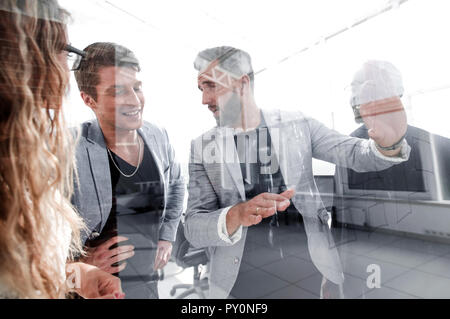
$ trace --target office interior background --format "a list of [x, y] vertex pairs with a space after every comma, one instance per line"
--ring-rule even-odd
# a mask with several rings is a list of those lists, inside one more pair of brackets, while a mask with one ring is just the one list
[[[405, 90], [402, 99], [409, 124], [434, 134], [444, 141], [450, 137], [449, 115], [450, 99], [450, 48], [448, 41], [450, 3], [445, 0], [396, 0], [240, 1], [194, 1], [82, 0], [78, 1], [60, 0], [60, 4], [72, 13], [73, 20], [69, 29], [69, 36], [73, 47], [82, 48], [93, 42], [108, 41], [119, 43], [132, 49], [141, 62], [143, 87], [146, 100], [144, 119], [166, 128], [186, 176], [191, 141], [216, 124], [206, 105], [201, 105], [201, 94], [197, 87], [197, 72], [193, 67], [193, 60], [200, 50], [215, 46], [228, 45], [243, 49], [251, 54], [255, 73], [255, 94], [258, 107], [269, 109], [298, 110], [345, 134], [349, 134], [357, 128], [349, 102], [350, 94], [349, 86], [354, 73], [363, 62], [370, 59], [391, 61], [401, 71]], [[337, 197], [348, 198], [345, 219], [336, 210], [333, 216], [336, 237], [341, 239], [341, 256], [349, 284], [344, 289], [345, 298], [450, 298], [450, 200], [447, 180], [450, 174], [445, 161], [450, 161], [444, 147], [438, 147], [431, 141], [433, 151], [422, 159], [425, 190], [421, 192], [395, 191], [387, 195], [379, 190], [366, 192], [334, 183], [335, 166], [314, 159], [314, 174], [325, 201], [332, 211]], [[299, 239], [291, 234], [302, 232], [291, 223], [289, 229], [279, 236], [286, 236], [282, 246], [264, 248], [260, 241], [255, 241], [257, 254], [265, 256], [248, 263], [249, 272], [273, 283], [272, 290], [249, 292], [253, 298], [320, 298], [318, 292], [311, 288], [320, 278], [304, 251], [290, 252], [290, 247]], [[95, 116], [81, 100], [73, 75], [67, 98], [66, 117], [72, 127]], [[177, 283], [193, 283], [192, 269], [183, 272], [177, 264], [170, 263], [159, 289], [161, 297], [173, 298], [169, 291]], [[381, 265], [381, 288], [372, 289], [366, 285], [367, 266], [371, 264]], [[290, 269], [298, 269], [292, 277]], [[343, 226], [353, 229], [344, 232]], [[366, 195], [370, 200], [359, 200]], [[187, 298], [198, 298], [195, 293]]]

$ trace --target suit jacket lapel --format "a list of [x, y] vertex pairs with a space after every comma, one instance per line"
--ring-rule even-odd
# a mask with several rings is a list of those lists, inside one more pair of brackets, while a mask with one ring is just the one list
[[[281, 173], [286, 185], [290, 185], [288, 180], [289, 176], [289, 172], [287, 172], [287, 158], [292, 152], [288, 153], [287, 144], [286, 146], [282, 139], [285, 136], [283, 131], [281, 113], [279, 110], [275, 112], [266, 111], [262, 111], [265, 120], [270, 133], [272, 146], [272, 151], [275, 155], [279, 165]], [[295, 147], [295, 145], [289, 145], [289, 147]]]
[[[245, 192], [241, 170], [238, 155], [234, 144], [233, 129], [227, 128], [217, 128], [217, 136], [215, 140], [216, 146], [223, 161], [224, 165], [232, 178], [234, 183], [238, 190], [242, 200], [245, 200]], [[281, 173], [286, 184], [289, 185], [289, 174], [287, 164], [289, 154], [295, 154], [295, 152], [288, 152], [287, 147], [295, 147], [295, 145], [286, 145], [282, 140], [283, 136], [285, 136], [283, 129], [282, 115], [280, 111], [262, 111], [265, 120], [271, 136], [273, 151], [276, 157], [280, 167]]]
[[102, 214], [102, 229], [108, 218], [112, 204], [111, 200], [112, 196], [112, 190], [110, 172], [108, 157], [106, 149], [106, 144], [101, 130], [97, 121], [94, 121], [89, 128], [87, 138], [92, 144], [87, 147], [87, 149], [90, 165], [91, 172], [93, 177], [96, 191], [100, 206], [100, 210]]
[[239, 158], [235, 146], [234, 137], [233, 133], [233, 129], [227, 128], [218, 128], [217, 133], [217, 137], [215, 140], [216, 146], [218, 150], [219, 158], [221, 158], [234, 183], [237, 188], [242, 200], [245, 200], [245, 192]]
[[[155, 161], [162, 185], [165, 186], [164, 175], [164, 169], [162, 165], [162, 161], [157, 151], [156, 153], [156, 150], [158, 150], [158, 146], [156, 140], [155, 135], [149, 132], [148, 131], [147, 135], [141, 127], [138, 131], [139, 135], [143, 138], [144, 143], [148, 145], [150, 152], [154, 160]], [[167, 196], [167, 192], [165, 192], [165, 196]]]
[[[108, 155], [106, 149], [106, 145], [104, 137], [100, 127], [97, 121], [93, 121], [88, 131], [87, 138], [91, 144], [87, 148], [91, 171], [93, 178], [102, 216], [102, 228], [103, 228], [109, 216], [112, 205], [112, 189]], [[158, 150], [157, 142], [154, 135], [150, 132], [144, 132], [142, 128], [138, 130], [138, 132], [148, 146], [155, 162], [160, 176], [161, 183], [165, 186], [164, 173], [160, 156], [155, 150]], [[165, 196], [167, 196], [167, 192], [165, 192]]]

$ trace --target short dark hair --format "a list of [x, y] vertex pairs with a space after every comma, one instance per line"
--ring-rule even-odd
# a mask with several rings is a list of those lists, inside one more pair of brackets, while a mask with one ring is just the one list
[[194, 63], [194, 68], [199, 71], [206, 69], [211, 62], [218, 61], [219, 66], [233, 75], [239, 77], [245, 75], [249, 76], [252, 88], [254, 85], [254, 74], [250, 55], [245, 51], [229, 46], [222, 46], [206, 49], [198, 53]]
[[97, 42], [88, 46], [84, 49], [86, 56], [81, 59], [79, 67], [75, 72], [75, 76], [79, 90], [88, 94], [95, 100], [97, 99], [97, 94], [96, 87], [99, 83], [100, 79], [99, 78], [98, 72], [100, 68], [113, 66], [128, 67], [140, 71], [140, 67], [139, 62], [131, 50], [115, 43], [107, 42]]

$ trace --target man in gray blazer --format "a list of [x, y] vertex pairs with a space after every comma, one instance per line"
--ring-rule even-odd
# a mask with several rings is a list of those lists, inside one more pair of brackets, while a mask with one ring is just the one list
[[74, 65], [76, 79], [84, 102], [95, 112], [96, 119], [82, 124], [76, 155], [78, 175], [73, 203], [85, 220], [89, 230], [83, 238], [88, 249], [88, 255], [83, 260], [120, 277], [127, 298], [158, 298], [157, 285], [158, 271], [164, 267], [169, 259], [183, 207], [184, 185], [179, 166], [165, 130], [143, 121], [142, 115], [145, 102], [141, 82], [138, 78], [140, 68], [138, 60], [128, 48], [112, 43], [93, 43], [85, 49], [85, 56]]
[[235, 290], [235, 283], [239, 273], [249, 226], [261, 223], [264, 219], [284, 210], [292, 203], [293, 208], [303, 216], [309, 253], [313, 263], [323, 276], [322, 288], [329, 284], [341, 288], [344, 278], [338, 253], [330, 233], [329, 216], [321, 200], [313, 178], [312, 157], [361, 171], [381, 170], [408, 159], [410, 149], [403, 137], [406, 129], [406, 117], [403, 109], [389, 111], [381, 117], [373, 113], [369, 106], [361, 105], [361, 113], [369, 125], [371, 140], [366, 140], [345, 136], [327, 128], [317, 121], [298, 112], [265, 111], [258, 108], [253, 95], [254, 79], [250, 56], [244, 51], [230, 47], [218, 47], [201, 51], [193, 64], [199, 72], [197, 85], [202, 92], [202, 102], [214, 115], [218, 126], [192, 141], [189, 168], [189, 196], [185, 224], [185, 236], [195, 247], [208, 247], [210, 255], [209, 298], [248, 297]]

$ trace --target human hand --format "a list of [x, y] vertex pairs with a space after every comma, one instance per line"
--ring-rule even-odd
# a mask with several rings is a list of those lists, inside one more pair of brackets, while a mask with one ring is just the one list
[[[369, 137], [375, 141], [379, 145], [383, 147], [391, 146], [396, 143], [405, 135], [407, 127], [406, 113], [399, 97], [393, 97], [367, 103], [360, 106], [360, 113], [368, 130]], [[398, 149], [395, 153], [399, 153]], [[383, 154], [384, 152], [380, 149]]]
[[125, 260], [134, 256], [134, 246], [132, 245], [119, 246], [112, 249], [109, 248], [115, 244], [128, 240], [128, 238], [121, 236], [114, 236], [102, 244], [98, 246], [94, 247], [89, 247], [87, 250], [87, 256], [82, 258], [81, 257], [81, 261], [91, 265], [93, 265], [111, 274], [117, 273], [121, 271], [126, 267], [127, 263], [125, 262], [117, 266], [111, 266], [115, 263]]
[[294, 189], [289, 189], [280, 194], [266, 193], [261, 193], [250, 200], [233, 206], [228, 212], [226, 221], [228, 233], [230, 234], [234, 233], [239, 226], [248, 226], [255, 225], [261, 222], [263, 218], [266, 218], [273, 215], [278, 211], [285, 211], [290, 204], [290, 199], [295, 193]]
[[75, 274], [75, 282], [69, 282], [68, 285], [75, 284], [74, 286], [70, 286], [75, 292], [84, 298], [89, 299], [123, 299], [125, 295], [122, 290], [121, 286], [121, 282], [119, 278], [108, 273], [92, 265], [80, 262], [67, 264], [66, 271], [70, 279], [72, 273]]
[[154, 266], [154, 270], [162, 269], [167, 263], [169, 260], [171, 255], [172, 249], [172, 243], [168, 241], [167, 241], [162, 240], [158, 241], [157, 249]]

